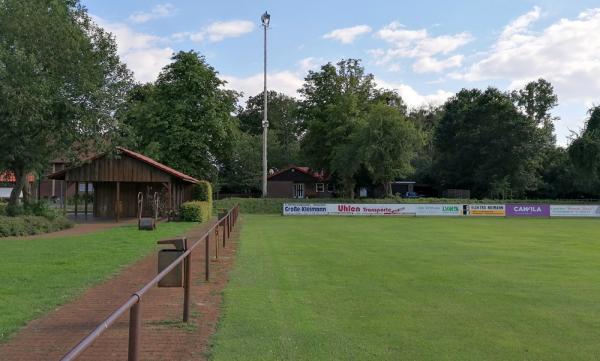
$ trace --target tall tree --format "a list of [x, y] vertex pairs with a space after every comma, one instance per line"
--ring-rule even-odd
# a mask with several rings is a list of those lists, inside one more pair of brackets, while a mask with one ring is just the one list
[[[302, 120], [299, 116], [297, 100], [284, 94], [273, 91], [269, 91], [268, 96], [268, 110], [269, 134], [274, 134], [278, 145], [276, 154], [269, 153], [269, 167], [281, 167], [298, 161], [299, 141], [301, 135], [304, 129]], [[262, 135], [263, 107], [263, 92], [248, 99], [245, 107], [238, 115], [241, 130], [250, 134], [257, 135]]]
[[316, 167], [329, 167], [336, 147], [342, 146], [345, 141], [355, 129], [358, 121], [364, 118], [375, 92], [375, 85], [372, 74], [366, 74], [358, 59], [349, 59], [338, 62], [336, 66], [330, 63], [323, 65], [319, 71], [310, 71], [300, 92], [304, 98], [301, 104], [300, 110], [307, 128], [303, 141], [302, 147], [308, 158]]
[[435, 169], [433, 168], [434, 150], [434, 135], [440, 121], [444, 113], [443, 106], [426, 106], [410, 110], [408, 115], [408, 119], [418, 131], [421, 138], [420, 146], [418, 147], [412, 163], [415, 170], [414, 179], [419, 182], [430, 184], [434, 183], [435, 179]]
[[138, 86], [132, 93], [128, 103], [120, 115], [132, 132], [138, 149], [173, 167], [193, 176], [215, 181], [219, 170], [231, 150], [233, 138], [232, 134], [235, 124], [232, 114], [236, 109], [237, 93], [222, 88], [225, 82], [220, 79], [214, 68], [207, 64], [204, 57], [193, 51], [185, 52], [181, 51], [172, 57], [173, 62], [164, 67], [155, 83]]
[[117, 56], [114, 38], [92, 22], [84, 7], [76, 0], [2, 0], [0, 4], [0, 130], [0, 168], [12, 171], [16, 177], [16, 185], [11, 193], [10, 204], [15, 205], [22, 190], [26, 201], [28, 196], [26, 177], [30, 172], [43, 170], [53, 157], [67, 155], [74, 145], [99, 147], [106, 144], [111, 135], [119, 126], [113, 116], [132, 84], [131, 74]]
[[463, 90], [449, 100], [444, 107], [444, 114], [435, 133], [435, 165], [437, 177], [441, 186], [446, 188], [451, 187], [470, 189], [475, 197], [498, 196], [517, 196], [536, 187], [539, 180], [538, 170], [540, 161], [539, 145], [535, 126], [517, 109], [508, 95], [494, 88], [489, 88], [483, 92], [477, 89]]
[[356, 148], [358, 149], [359, 157], [375, 183], [382, 186], [387, 196], [392, 196], [391, 183], [396, 177], [407, 177], [412, 171], [411, 160], [413, 159], [417, 145], [420, 139], [416, 129], [406, 118], [398, 108], [382, 103], [378, 103], [371, 108], [364, 123], [357, 132]]
[[577, 177], [580, 187], [586, 192], [596, 195], [600, 195], [600, 106], [594, 106], [589, 111], [590, 116], [587, 121], [583, 130], [573, 141], [568, 150], [570, 158], [574, 165], [579, 176]]
[[525, 114], [529, 121], [533, 123], [537, 130], [538, 141], [540, 145], [540, 151], [545, 152], [550, 156], [555, 147], [556, 139], [554, 133], [554, 121], [558, 119], [551, 114], [551, 110], [558, 105], [558, 98], [551, 83], [541, 78], [537, 80], [527, 83], [523, 89], [512, 91], [511, 96], [519, 110]]
[[[302, 141], [302, 149], [307, 159], [313, 167], [322, 168], [329, 170], [341, 168], [340, 159], [350, 159], [344, 151], [351, 149], [352, 134], [356, 131], [361, 120], [364, 120], [375, 94], [375, 85], [372, 74], [366, 74], [358, 59], [348, 59], [338, 62], [337, 66], [330, 63], [323, 65], [319, 71], [310, 71], [300, 92], [304, 96], [299, 109], [306, 126], [306, 132]], [[344, 176], [337, 177], [349, 196], [353, 197], [353, 175], [346, 171]], [[347, 162], [346, 167], [351, 167]]]

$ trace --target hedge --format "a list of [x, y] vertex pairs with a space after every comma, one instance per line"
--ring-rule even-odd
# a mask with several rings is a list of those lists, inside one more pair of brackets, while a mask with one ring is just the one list
[[600, 201], [568, 200], [550, 200], [546, 199], [538, 200], [534, 199], [520, 200], [462, 199], [434, 198], [417, 198], [413, 199], [397, 198], [373, 199], [362, 198], [352, 199], [330, 198], [298, 199], [268, 198], [228, 198], [214, 201], [214, 208], [217, 209], [223, 208], [228, 209], [239, 203], [241, 213], [270, 214], [281, 214], [283, 203], [366, 203], [377, 204], [416, 203], [422, 203], [463, 204], [489, 203], [493, 204], [522, 203], [559, 204], [578, 204], [593, 203], [598, 204]]
[[18, 216], [12, 217], [4, 216], [0, 216], [0, 237], [19, 236], [24, 236], [52, 232], [72, 227], [72, 223], [64, 217], [57, 217], [50, 219], [39, 216]]
[[206, 181], [200, 181], [200, 183], [193, 186], [192, 191], [192, 199], [195, 201], [204, 201], [208, 202], [212, 205], [213, 200], [212, 195], [212, 187], [210, 182]]
[[205, 222], [209, 220], [212, 216], [212, 209], [211, 204], [207, 201], [190, 201], [182, 204], [180, 211], [182, 221], [193, 222]]

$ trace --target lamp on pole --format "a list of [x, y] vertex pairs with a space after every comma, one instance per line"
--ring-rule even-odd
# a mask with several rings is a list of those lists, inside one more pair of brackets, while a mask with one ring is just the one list
[[263, 157], [262, 192], [262, 197], [267, 197], [267, 175], [268, 171], [267, 160], [267, 140], [268, 128], [267, 105], [267, 30], [269, 26], [270, 20], [270, 15], [266, 11], [261, 17], [262, 25], [264, 29], [264, 87], [263, 98], [264, 102], [263, 109], [263, 119], [262, 123], [263, 131]]

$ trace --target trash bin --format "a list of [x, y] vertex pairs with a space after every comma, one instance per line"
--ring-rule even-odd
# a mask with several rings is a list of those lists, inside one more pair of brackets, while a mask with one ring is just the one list
[[[187, 249], [187, 238], [178, 238], [176, 239], [172, 239], [160, 240], [156, 243], [164, 245], [170, 245], [174, 246], [174, 249], [160, 249], [158, 255], [158, 273], [162, 272], [165, 269], [174, 261], [184, 253]], [[174, 268], [158, 283], [158, 287], [183, 287], [183, 261]]]
[[138, 229], [141, 230], [155, 230], [156, 228], [156, 223], [154, 218], [140, 218], [138, 221]]

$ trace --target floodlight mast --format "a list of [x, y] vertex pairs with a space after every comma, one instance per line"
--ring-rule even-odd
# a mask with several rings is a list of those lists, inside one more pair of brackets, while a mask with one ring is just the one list
[[266, 11], [261, 17], [262, 25], [264, 29], [264, 84], [263, 99], [264, 103], [263, 106], [263, 119], [262, 123], [263, 131], [263, 153], [262, 192], [262, 197], [267, 197], [267, 176], [268, 172], [267, 157], [267, 147], [268, 123], [267, 108], [268, 110], [267, 101], [267, 31], [270, 21], [270, 15]]

